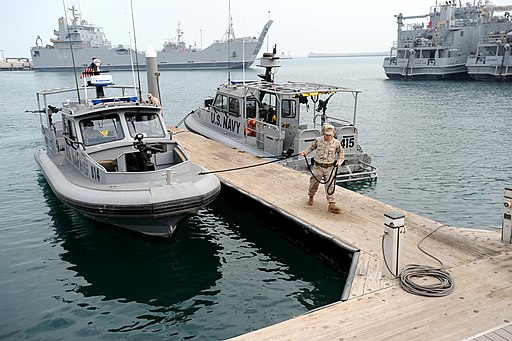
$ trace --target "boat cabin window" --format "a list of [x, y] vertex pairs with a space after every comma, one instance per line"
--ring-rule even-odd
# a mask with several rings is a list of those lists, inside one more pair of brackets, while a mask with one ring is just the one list
[[119, 116], [116, 114], [110, 114], [92, 118], [82, 119], [79, 123], [84, 145], [88, 146], [124, 139], [124, 134], [120, 122]]
[[256, 116], [256, 99], [254, 98], [247, 98], [246, 101], [246, 114], [247, 118], [255, 118]]
[[75, 141], [77, 140], [77, 136], [75, 127], [73, 123], [75, 123], [74, 122], [68, 119], [65, 119], [63, 122], [63, 134], [68, 138]]
[[239, 100], [236, 98], [230, 97], [229, 100], [229, 112], [238, 116], [239, 114], [240, 116], [240, 107]]
[[487, 56], [493, 56], [497, 55], [497, 46], [491, 46], [487, 48], [482, 55]]
[[267, 93], [261, 93], [261, 101], [262, 106], [259, 113], [260, 115], [260, 119], [268, 123], [275, 124], [277, 120], [276, 114], [277, 112], [276, 108], [277, 106], [277, 98], [275, 94]]
[[293, 100], [283, 100], [281, 104], [282, 108], [281, 109], [281, 114], [283, 118], [295, 118], [296, 114], [296, 102]]
[[228, 111], [228, 98], [227, 96], [218, 94], [216, 97], [213, 105], [215, 109], [219, 109], [224, 111]]
[[129, 130], [130, 135], [134, 138], [137, 133], [142, 133], [146, 137], [165, 137], [165, 131], [157, 114], [155, 113], [126, 113], [125, 115], [127, 122]]

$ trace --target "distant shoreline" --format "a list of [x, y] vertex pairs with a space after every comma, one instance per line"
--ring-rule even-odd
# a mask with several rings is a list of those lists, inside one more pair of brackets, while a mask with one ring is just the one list
[[308, 58], [321, 58], [342, 57], [368, 57], [381, 56], [385, 56], [389, 55], [389, 52], [372, 52], [350, 53], [316, 53], [312, 52], [307, 55]]

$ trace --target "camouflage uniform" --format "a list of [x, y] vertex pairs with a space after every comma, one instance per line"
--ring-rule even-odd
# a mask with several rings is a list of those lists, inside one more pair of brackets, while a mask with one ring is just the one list
[[[336, 154], [339, 155], [340, 164], [344, 159], [344, 151], [339, 141], [333, 137], [330, 142], [325, 141], [323, 136], [321, 136], [316, 138], [314, 142], [304, 150], [305, 155], [307, 155], [316, 149], [316, 155], [314, 158], [314, 165], [312, 171], [313, 175], [310, 179], [310, 184], [308, 194], [312, 198], [318, 190], [319, 183], [316, 179], [325, 181], [329, 179], [334, 165], [336, 161]], [[326, 198], [329, 203], [335, 203], [335, 198], [334, 191], [335, 181], [331, 181], [329, 188], [329, 184], [325, 184]]]

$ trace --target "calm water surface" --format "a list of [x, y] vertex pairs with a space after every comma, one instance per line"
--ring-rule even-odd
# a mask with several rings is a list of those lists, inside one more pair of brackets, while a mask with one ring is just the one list
[[[174, 237], [162, 241], [144, 238], [88, 220], [60, 203], [52, 193], [33, 160], [33, 152], [42, 146], [37, 116], [23, 111], [36, 108], [35, 90], [73, 85], [73, 78], [66, 74], [21, 72], [0, 72], [0, 157], [1, 214], [0, 255], [0, 339], [12, 340], [85, 339], [179, 340], [190, 339], [202, 340], [227, 338], [278, 322], [339, 299], [344, 283], [343, 277], [256, 223], [252, 217], [239, 212], [223, 198], [180, 223]], [[512, 125], [508, 108], [512, 84], [498, 84], [463, 82], [396, 82], [386, 80], [381, 68], [381, 58], [286, 59], [276, 76], [277, 81], [296, 80], [328, 83], [360, 89], [358, 125], [361, 145], [379, 169], [379, 180], [371, 184], [350, 185], [351, 189], [401, 208], [457, 227], [490, 228], [501, 224], [503, 188], [512, 185], [510, 141]], [[167, 124], [175, 124], [193, 108], [199, 106], [227, 76], [224, 71], [178, 72], [162, 72], [160, 83]], [[132, 75], [128, 72], [116, 72], [114, 78], [118, 84], [131, 83]], [[342, 104], [332, 102], [328, 110], [350, 111]], [[259, 69], [246, 70], [246, 78], [255, 79]], [[232, 72], [231, 79], [243, 79], [243, 72]]]

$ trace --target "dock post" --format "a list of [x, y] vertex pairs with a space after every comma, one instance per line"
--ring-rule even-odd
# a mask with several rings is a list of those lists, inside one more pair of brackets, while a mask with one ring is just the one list
[[502, 228], [502, 241], [509, 242], [507, 243], [512, 243], [512, 188], [505, 188], [504, 199], [504, 208]]
[[402, 238], [402, 234], [405, 233], [405, 217], [402, 213], [394, 212], [384, 213], [384, 233], [382, 243], [384, 261], [383, 259], [383, 274], [387, 277], [391, 279], [399, 277], [402, 270], [401, 262]]
[[161, 100], [159, 97], [160, 96], [157, 82], [157, 75], [158, 70], [157, 65], [157, 54], [155, 50], [150, 48], [145, 52], [146, 61], [147, 77], [148, 93], [150, 93], [154, 96], [158, 97], [158, 99]]

